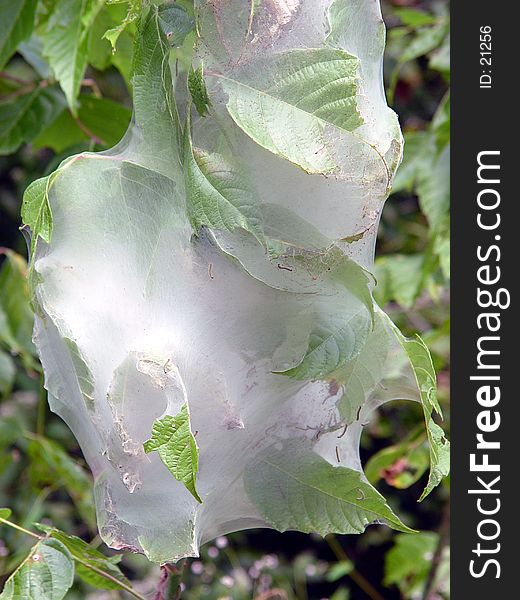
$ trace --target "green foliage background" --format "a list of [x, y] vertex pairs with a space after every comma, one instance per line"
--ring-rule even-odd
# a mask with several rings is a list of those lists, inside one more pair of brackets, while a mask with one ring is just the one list
[[[124, 555], [121, 560], [101, 544], [96, 532], [90, 476], [77, 445], [67, 427], [47, 409], [40, 368], [31, 340], [32, 314], [28, 303], [26, 249], [19, 227], [21, 196], [30, 182], [53, 171], [63, 158], [84, 150], [102, 150], [118, 142], [131, 118], [131, 77], [132, 43], [140, 0], [0, 0], [0, 504], [13, 512], [0, 511], [0, 588], [37, 543], [36, 556], [60, 566], [65, 578], [75, 562], [77, 575], [66, 599], [152, 598], [161, 585], [161, 572], [140, 556]], [[419, 481], [429, 465], [419, 405], [393, 402], [370, 424], [361, 444], [367, 475], [408, 523], [423, 532], [416, 535], [398, 534], [385, 527], [370, 527], [363, 536], [321, 537], [260, 531], [234, 534], [205, 546], [200, 559], [188, 561], [179, 572], [169, 574], [173, 590], [182, 577], [182, 599], [319, 599], [449, 599], [449, 482], [445, 482], [422, 504], [415, 503], [425, 482]], [[378, 242], [376, 297], [405, 333], [419, 332], [430, 347], [438, 373], [439, 395], [449, 431], [449, 37], [447, 0], [385, 0], [383, 9], [388, 31], [385, 72], [390, 105], [398, 112], [406, 140], [405, 157], [383, 215]], [[176, 53], [179, 68], [188, 68], [191, 37]], [[8, 518], [44, 541], [1, 523]], [[0, 597], [12, 598], [14, 578]], [[164, 587], [161, 598], [176, 597]], [[32, 525], [37, 521], [45, 525], [43, 532]]]

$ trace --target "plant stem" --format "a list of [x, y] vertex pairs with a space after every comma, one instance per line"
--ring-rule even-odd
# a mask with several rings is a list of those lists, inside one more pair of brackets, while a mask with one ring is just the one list
[[105, 571], [102, 570], [89, 563], [84, 561], [76, 556], [73, 556], [73, 559], [77, 562], [81, 564], [85, 567], [95, 572], [104, 578], [111, 581], [119, 587], [127, 592], [131, 595], [140, 600], [147, 600], [146, 598], [137, 592], [132, 588], [111, 575]]
[[161, 579], [159, 583], [153, 600], [177, 600], [180, 598], [181, 588], [181, 584], [184, 570], [186, 563], [186, 559], [177, 566], [172, 564], [161, 565]]
[[[358, 586], [361, 589], [367, 594], [367, 596], [373, 600], [384, 600], [383, 596], [377, 591], [374, 587], [358, 570], [354, 568], [347, 574]], [[342, 546], [341, 546], [334, 534], [326, 535], [326, 540], [338, 560], [345, 562], [353, 563]]]
[[[139, 600], [148, 600], [132, 588], [119, 580], [115, 577], [108, 573], [83, 560], [76, 556], [72, 556], [73, 560], [81, 564], [86, 568], [95, 572], [104, 578], [109, 580]], [[40, 541], [45, 539], [47, 536], [39, 535], [24, 528], [6, 519], [0, 518], [0, 523], [3, 523], [19, 531]]]
[[36, 432], [38, 436], [43, 436], [45, 431], [45, 426], [47, 406], [47, 400], [46, 391], [44, 387], [44, 377], [43, 372], [40, 377], [40, 383], [38, 399], [38, 409], [36, 427]]
[[4, 519], [0, 517], [0, 523], [3, 523], [23, 533], [39, 540], [42, 540], [44, 536], [39, 535], [24, 528], [6, 519]]

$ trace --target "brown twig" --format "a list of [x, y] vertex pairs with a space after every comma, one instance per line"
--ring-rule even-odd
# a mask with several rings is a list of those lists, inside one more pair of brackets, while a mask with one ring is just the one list
[[93, 133], [78, 117], [74, 117], [74, 120], [83, 133], [88, 136], [91, 140], [100, 145], [105, 145], [105, 141], [100, 138]]
[[[371, 600], [385, 600], [383, 597], [374, 587], [358, 570], [354, 568], [347, 574], [365, 593]], [[353, 562], [349, 557], [344, 549], [340, 544], [335, 536], [332, 534], [326, 536], [326, 540], [338, 560], [343, 562], [347, 562], [353, 564]]]
[[435, 579], [442, 560], [443, 551], [448, 544], [450, 535], [450, 501], [448, 499], [444, 506], [441, 523], [438, 531], [439, 537], [438, 543], [433, 556], [430, 569], [428, 575], [424, 589], [422, 600], [433, 600], [435, 592]]

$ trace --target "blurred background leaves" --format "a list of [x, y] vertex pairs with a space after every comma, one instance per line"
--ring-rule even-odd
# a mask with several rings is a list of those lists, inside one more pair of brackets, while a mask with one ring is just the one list
[[[28, 303], [26, 245], [19, 228], [21, 195], [30, 182], [52, 171], [65, 157], [81, 151], [106, 149], [118, 142], [130, 121], [132, 46], [140, 0], [12, 0], [0, 2], [0, 504], [13, 510], [10, 520], [34, 532], [33, 522], [42, 522], [85, 540], [92, 552], [99, 548], [107, 558], [115, 554], [103, 546], [96, 532], [91, 479], [75, 440], [63, 422], [48, 411], [40, 367], [31, 340], [32, 314]], [[331, 600], [439, 600], [449, 598], [449, 482], [445, 482], [423, 503], [417, 504], [428, 460], [419, 405], [399, 402], [386, 405], [368, 426], [361, 448], [367, 475], [404, 519], [422, 533], [414, 536], [398, 534], [384, 527], [370, 527], [363, 536], [328, 537], [258, 530], [218, 538], [203, 548], [201, 558], [187, 561], [175, 576], [182, 581], [182, 599]], [[438, 374], [439, 394], [445, 417], [445, 428], [449, 429], [449, 183], [450, 119], [449, 8], [447, 0], [383, 0], [383, 13], [388, 29], [385, 71], [388, 100], [398, 113], [406, 142], [404, 159], [381, 220], [376, 261], [377, 298], [405, 333], [419, 332], [430, 347]], [[138, 593], [147, 598], [169, 598], [160, 588], [166, 574], [140, 556], [124, 554], [119, 565]], [[0, 523], [0, 587], [27, 555], [34, 541], [30, 536]], [[103, 600], [132, 597], [120, 589], [104, 589], [99, 580], [82, 576], [77, 566], [76, 579], [65, 598]], [[193, 38], [171, 54], [177, 69], [188, 69]], [[178, 0], [188, 6], [191, 0]]]

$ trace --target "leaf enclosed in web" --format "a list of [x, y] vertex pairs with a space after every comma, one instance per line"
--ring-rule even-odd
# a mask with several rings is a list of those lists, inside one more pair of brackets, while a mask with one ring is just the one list
[[357, 301], [353, 306], [345, 306], [340, 310], [337, 306], [335, 311], [320, 310], [316, 312], [309, 338], [306, 352], [299, 364], [294, 367], [277, 373], [301, 380], [323, 379], [341, 365], [355, 358], [363, 348], [371, 328], [371, 315], [367, 307]]
[[135, 125], [143, 133], [139, 145], [139, 163], [168, 177], [174, 178], [178, 176], [181, 150], [181, 128], [176, 104], [173, 95], [173, 83], [169, 63], [169, 57], [172, 40], [183, 39], [188, 31], [194, 27], [194, 21], [179, 4], [166, 4], [159, 6], [151, 5], [140, 21], [134, 51], [133, 74], [132, 80], [134, 117]]
[[72, 586], [74, 574], [74, 564], [71, 554], [60, 541], [53, 539], [44, 539], [37, 543], [32, 549], [29, 555], [8, 579], [0, 596], [0, 600], [16, 600], [20, 599], [35, 600], [62, 600]]
[[198, 502], [203, 503], [196, 490], [196, 477], [198, 470], [198, 448], [191, 430], [190, 418], [187, 404], [184, 404], [176, 416], [167, 415], [155, 421], [152, 430], [152, 437], [144, 443], [144, 449], [146, 453], [157, 451], [163, 463], [177, 480], [182, 482], [188, 490]]
[[269, 524], [279, 531], [296, 530], [308, 533], [315, 532], [324, 535], [331, 533], [351, 534], [364, 532], [366, 525], [382, 519], [391, 527], [400, 531], [412, 532], [393, 512], [382, 495], [362, 478], [360, 472], [344, 467], [335, 467], [313, 452], [307, 443], [299, 440], [289, 440], [279, 450], [275, 444], [265, 450], [249, 463], [244, 476], [244, 484], [249, 497]]
[[203, 66], [202, 64], [196, 69], [190, 68], [188, 75], [188, 89], [196, 109], [200, 116], [204, 116], [207, 114], [210, 102], [203, 74]]
[[342, 288], [347, 295], [341, 301], [321, 303], [317, 298], [306, 352], [299, 363], [291, 368], [278, 373], [300, 380], [313, 379], [322, 379], [346, 363], [354, 359], [363, 349], [374, 323], [374, 310], [371, 289], [373, 282], [372, 276], [356, 263], [333, 249], [328, 253], [333, 262], [327, 269], [327, 261], [322, 257], [315, 260], [322, 270], [331, 271], [331, 279]]
[[33, 29], [37, 4], [37, 0], [10, 0], [5, 2], [0, 2], [0, 69], [2, 69], [10, 58], [15, 52], [19, 44], [30, 36]]
[[63, 96], [56, 87], [38, 87], [29, 93], [18, 96], [13, 100], [0, 103], [0, 155], [13, 153], [23, 144], [31, 141], [40, 134], [43, 129], [54, 120], [65, 107], [65, 102]]
[[391, 335], [385, 326], [379, 312], [375, 313], [374, 328], [370, 333], [360, 353], [354, 358], [341, 366], [330, 375], [330, 379], [343, 387], [344, 392], [337, 404], [338, 412], [347, 425], [352, 423], [358, 419], [360, 410], [383, 379], [390, 348], [389, 339]]
[[240, 128], [257, 143], [275, 154], [296, 164], [308, 173], [330, 173], [338, 167], [328, 149], [324, 134], [325, 127], [330, 127], [339, 132], [351, 133], [364, 122], [357, 108], [358, 73], [359, 62], [356, 57], [340, 49], [323, 48], [315, 49], [292, 50], [279, 55], [263, 68], [259, 68], [256, 78], [245, 75], [218, 76], [228, 97], [227, 108], [231, 116]]
[[75, 536], [67, 534], [57, 529], [44, 525], [38, 524], [37, 527], [65, 546], [76, 562], [76, 573], [82, 580], [96, 588], [101, 589], [127, 589], [132, 586], [129, 581], [123, 574], [114, 562], [113, 558], [109, 558], [90, 546], [83, 540]]
[[259, 240], [263, 239], [261, 216], [255, 192], [237, 161], [217, 153], [209, 153], [193, 147], [191, 135], [191, 121], [188, 116], [184, 134], [184, 158], [185, 178], [190, 219], [196, 231], [202, 226], [230, 231], [240, 228], [250, 232]]
[[69, 352], [72, 364], [74, 368], [74, 376], [77, 381], [79, 389], [88, 410], [93, 411], [94, 409], [94, 378], [84, 356], [75, 341], [67, 337], [63, 337], [63, 340]]

